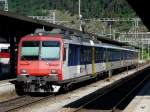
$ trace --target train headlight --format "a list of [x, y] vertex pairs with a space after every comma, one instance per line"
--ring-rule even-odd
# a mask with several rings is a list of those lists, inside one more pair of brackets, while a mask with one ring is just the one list
[[59, 72], [55, 69], [51, 69], [51, 74], [57, 74]]
[[26, 74], [27, 73], [26, 69], [21, 69], [21, 74]]

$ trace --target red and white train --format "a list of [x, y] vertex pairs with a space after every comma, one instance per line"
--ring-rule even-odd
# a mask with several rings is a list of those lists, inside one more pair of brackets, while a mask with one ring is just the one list
[[85, 34], [78, 36], [71, 34], [64, 34], [58, 33], [52, 34], [45, 32], [41, 33], [41, 32], [22, 37], [19, 44], [18, 49], [17, 77], [18, 82], [16, 86], [16, 90], [19, 94], [23, 92], [56, 92], [61, 87], [71, 84], [95, 78], [99, 76], [104, 72], [111, 70], [118, 69], [120, 68], [134, 65], [138, 63], [138, 52], [136, 49], [126, 48], [120, 46], [107, 43], [104, 43], [92, 38], [88, 35]]
[[0, 79], [1, 79], [5, 78], [4, 74], [6, 74], [10, 73], [10, 54], [9, 50], [10, 44], [6, 43], [0, 43], [0, 77], [1, 75]]

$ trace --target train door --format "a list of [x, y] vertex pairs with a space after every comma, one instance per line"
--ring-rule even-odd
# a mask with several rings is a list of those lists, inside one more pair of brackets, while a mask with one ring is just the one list
[[109, 69], [109, 58], [108, 60], [109, 56], [108, 58], [109, 53], [107, 48], [105, 48], [104, 51], [104, 59], [105, 71], [108, 71]]
[[85, 46], [80, 46], [80, 76], [82, 76], [86, 74], [87, 74], [87, 70], [86, 59], [86, 50]]
[[68, 57], [68, 61], [69, 75], [70, 78], [75, 78], [80, 76], [81, 75], [79, 71], [80, 67], [80, 60], [79, 62], [80, 58], [80, 46], [78, 45], [73, 44], [69, 44]]
[[92, 47], [92, 77], [96, 76], [94, 75], [95, 73], [95, 49], [96, 48]]
[[123, 50], [120, 50], [120, 60], [122, 68], [123, 66], [123, 62], [124, 58], [123, 54]]
[[91, 57], [90, 55], [91, 53], [91, 48], [88, 46], [81, 46], [80, 51], [80, 61], [81, 67], [80, 68], [80, 72], [82, 75], [86, 75], [91, 74], [91, 69], [90, 71], [91, 68], [90, 66], [91, 60], [90, 56]]
[[68, 55], [69, 45], [70, 44], [66, 43], [64, 45], [64, 54], [63, 58], [62, 71], [63, 79], [67, 79], [69, 76], [68, 62]]

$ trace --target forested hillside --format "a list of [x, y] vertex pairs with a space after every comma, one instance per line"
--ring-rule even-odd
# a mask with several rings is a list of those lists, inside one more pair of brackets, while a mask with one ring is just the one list
[[[22, 15], [46, 15], [48, 14], [48, 10], [58, 10], [65, 11], [65, 10], [69, 11], [72, 15], [77, 14], [78, 14], [78, 0], [8, 0], [9, 4], [9, 11], [11, 11], [16, 12]], [[81, 12], [84, 18], [92, 18], [109, 17], [134, 17], [135, 15], [134, 11], [133, 11], [125, 0], [81, 0]]]
[[[9, 11], [15, 12], [16, 13], [20, 15], [29, 16], [49, 16], [53, 13], [50, 12], [53, 10], [55, 10], [55, 21], [69, 21], [67, 22], [57, 23], [55, 24], [60, 24], [64, 26], [76, 29], [79, 29], [80, 22], [78, 16], [78, 0], [8, 0], [9, 6]], [[127, 0], [81, 0], [81, 13], [84, 19], [86, 18], [86, 19], [90, 18], [92, 20], [87, 21], [83, 21], [85, 22], [85, 31], [92, 33], [98, 34], [109, 33], [110, 31], [110, 26], [106, 23], [104, 23], [96, 21], [92, 21], [93, 18], [133, 18], [137, 16], [130, 6], [126, 1]], [[127, 32], [132, 29], [131, 28], [133, 23], [131, 22], [112, 22], [111, 25], [112, 28], [114, 28], [119, 31], [125, 31]]]

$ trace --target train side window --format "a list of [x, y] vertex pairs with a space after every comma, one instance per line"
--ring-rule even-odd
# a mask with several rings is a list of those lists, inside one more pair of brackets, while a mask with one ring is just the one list
[[84, 64], [86, 60], [85, 53], [86, 55], [85, 47], [83, 49], [83, 60]]
[[64, 50], [63, 61], [67, 60], [66, 59], [66, 48], [64, 48]]
[[80, 62], [82, 65], [84, 61], [84, 57], [83, 59], [84, 55], [83, 52], [84, 54], [83, 49], [83, 47], [81, 47], [80, 50]]
[[104, 62], [106, 62], [107, 58], [107, 51], [108, 50], [104, 49], [103, 58]]
[[68, 65], [71, 66], [77, 65], [77, 45], [74, 45], [70, 44], [69, 47], [69, 53], [68, 58], [69, 56], [68, 61]]

